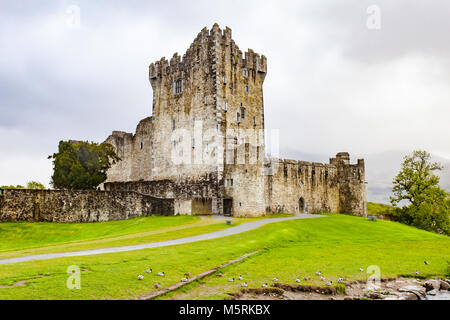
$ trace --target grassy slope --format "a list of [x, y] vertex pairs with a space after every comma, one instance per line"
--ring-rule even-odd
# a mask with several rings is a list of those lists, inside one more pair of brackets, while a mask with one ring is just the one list
[[142, 217], [130, 220], [88, 224], [84, 223], [71, 224], [49, 223], [0, 223], [0, 259], [38, 254], [85, 250], [118, 246], [122, 246], [176, 239], [217, 231], [238, 225], [245, 222], [257, 220], [264, 218], [275, 218], [292, 215], [274, 214], [263, 217], [249, 218], [233, 218], [233, 225], [226, 225], [223, 220], [213, 219], [207, 217], [203, 218], [188, 216], [164, 217]]
[[0, 252], [5, 251], [19, 250], [29, 248], [37, 248], [46, 246], [72, 242], [93, 240], [121, 236], [134, 233], [145, 232], [194, 223], [200, 221], [200, 217], [186, 216], [169, 217], [154, 216], [150, 217], [141, 217], [133, 219], [121, 221], [115, 221], [96, 223], [47, 223], [43, 222], [35, 223], [24, 222], [4, 223], [0, 223]]
[[[350, 279], [366, 278], [367, 274], [358, 272], [360, 267], [366, 268], [370, 265], [379, 265], [383, 276], [406, 274], [413, 275], [417, 269], [423, 276], [445, 275], [450, 254], [450, 241], [448, 237], [437, 235], [396, 223], [384, 221], [371, 222], [363, 218], [340, 215], [332, 215], [326, 218], [290, 221], [268, 225], [252, 231], [224, 238], [177, 246], [95, 256], [78, 257], [4, 265], [0, 265], [0, 285], [10, 285], [18, 280], [35, 278], [39, 273], [50, 276], [30, 281], [23, 287], [0, 289], [0, 299], [116, 299], [133, 298], [153, 289], [153, 284], [158, 281], [164, 286], [172, 284], [180, 280], [186, 271], [196, 274], [252, 251], [261, 250], [258, 255], [226, 269], [223, 278], [209, 278], [201, 287], [208, 290], [198, 290], [195, 284], [187, 294], [188, 298], [225, 298], [228, 291], [233, 291], [239, 289], [239, 283], [228, 284], [226, 278], [242, 274], [251, 286], [258, 287], [276, 275], [283, 282], [293, 283], [296, 276], [307, 275], [313, 278], [311, 282], [318, 281], [313, 272], [320, 270], [330, 279], [334, 279], [338, 276], [346, 276]], [[82, 290], [67, 290], [66, 285], [67, 276], [65, 268], [74, 264], [91, 271], [82, 274]], [[138, 281], [137, 276], [150, 266], [155, 271], [165, 271], [167, 275], [165, 278], [144, 274], [144, 281]], [[431, 265], [424, 265], [423, 260], [429, 261]]]

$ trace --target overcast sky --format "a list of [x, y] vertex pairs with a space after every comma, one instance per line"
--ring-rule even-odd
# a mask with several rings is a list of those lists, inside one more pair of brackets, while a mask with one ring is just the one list
[[[38, 180], [48, 185], [52, 169], [48, 155], [56, 151], [59, 140], [72, 139], [103, 141], [114, 130], [134, 132], [138, 121], [151, 114], [152, 90], [148, 80], [148, 65], [164, 56], [169, 59], [174, 52], [184, 53], [200, 30], [217, 22], [221, 28], [228, 26], [233, 30], [233, 37], [241, 50], [252, 49], [268, 57], [268, 73], [264, 87], [266, 127], [280, 130], [281, 155], [287, 157], [300, 153], [332, 155], [340, 151], [347, 151], [356, 156], [392, 150], [422, 148], [442, 157], [450, 158], [450, 40], [450, 0], [422, 0], [270, 1], [137, 1], [10, 1], [0, 0], [0, 184], [24, 184], [30, 180]], [[367, 7], [377, 5], [381, 11], [381, 29], [369, 29]], [[80, 8], [80, 28], [75, 23], [73, 9]]]

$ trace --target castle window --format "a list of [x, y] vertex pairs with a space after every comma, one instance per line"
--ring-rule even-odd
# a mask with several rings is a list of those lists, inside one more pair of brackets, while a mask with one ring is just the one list
[[245, 92], [248, 93], [249, 93], [249, 86], [247, 85], [245, 85]]
[[242, 72], [244, 77], [248, 77], [248, 70], [247, 69], [243, 69]]
[[177, 119], [173, 118], [172, 125], [172, 130], [175, 130], [176, 128], [176, 120]]
[[245, 119], [245, 109], [242, 105], [242, 103], [240, 108], [241, 114], [241, 118], [244, 119]]
[[204, 99], [204, 104], [207, 105], [208, 103], [208, 99], [207, 95]]
[[182, 81], [183, 80], [179, 79], [175, 81], [175, 94], [177, 94], [182, 93], [183, 89], [182, 85]]
[[236, 122], [239, 123], [240, 123], [240, 114], [241, 113], [237, 112], [236, 117]]
[[143, 147], [143, 142], [141, 142], [140, 144], [140, 148], [142, 151]]
[[253, 116], [253, 125], [256, 126], [256, 118], [257, 117]]
[[226, 78], [226, 77], [224, 74], [222, 80], [223, 80], [223, 84], [226, 84], [227, 83]]
[[230, 186], [233, 187], [234, 183], [233, 179], [230, 179]]

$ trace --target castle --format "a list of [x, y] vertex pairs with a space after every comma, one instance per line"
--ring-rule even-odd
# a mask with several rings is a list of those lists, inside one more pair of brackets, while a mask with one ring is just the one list
[[366, 211], [365, 173], [364, 160], [360, 159], [356, 164], [350, 164], [349, 153], [339, 153], [326, 164], [271, 158], [266, 157], [264, 122], [263, 84], [267, 71], [267, 58], [249, 49], [244, 56], [232, 38], [232, 31], [228, 28], [222, 31], [216, 23], [211, 30], [203, 28], [182, 58], [176, 52], [169, 61], [163, 58], [149, 66], [149, 78], [153, 91], [153, 115], [141, 121], [138, 125], [135, 134], [115, 131], [105, 141], [114, 146], [121, 160], [109, 169], [104, 189], [110, 191], [132, 191], [164, 199], [174, 199], [174, 214], [216, 214], [230, 216], [257, 216], [269, 213], [295, 213], [340, 212], [364, 216]]

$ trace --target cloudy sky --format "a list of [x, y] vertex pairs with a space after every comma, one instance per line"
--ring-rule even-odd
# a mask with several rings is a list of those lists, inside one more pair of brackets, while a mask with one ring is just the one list
[[[348, 151], [355, 157], [395, 150], [425, 149], [444, 158], [450, 158], [450, 40], [450, 2], [446, 0], [422, 0], [270, 1], [147, 1], [26, 1], [0, 0], [0, 184], [24, 184], [30, 180], [38, 180], [48, 185], [52, 169], [48, 155], [56, 151], [59, 140], [72, 139], [102, 141], [114, 130], [133, 132], [139, 120], [151, 114], [152, 89], [148, 81], [148, 65], [163, 56], [171, 57], [174, 52], [184, 53], [199, 31], [206, 26], [210, 28], [216, 21], [222, 27], [229, 26], [233, 31], [233, 38], [242, 50], [250, 48], [268, 57], [268, 73], [264, 88], [266, 123], [269, 129], [280, 129], [281, 156], [290, 157], [300, 154], [325, 155], [322, 161], [339, 151]], [[374, 4], [380, 9], [380, 29], [368, 28], [367, 22], [373, 15], [366, 10]], [[79, 8], [79, 29], [76, 17]]]

